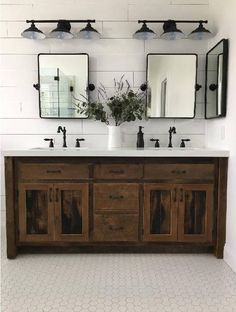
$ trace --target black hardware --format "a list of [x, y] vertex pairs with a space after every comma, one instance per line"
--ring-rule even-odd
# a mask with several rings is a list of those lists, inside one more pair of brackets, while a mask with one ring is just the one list
[[147, 90], [147, 83], [143, 83], [142, 85], [141, 83], [140, 90], [144, 92], [145, 91]]
[[45, 138], [44, 141], [49, 141], [50, 143], [49, 142], [49, 147], [52, 148], [54, 147], [53, 139], [51, 138]]
[[57, 81], [59, 81], [59, 76], [54, 76], [54, 80]]
[[210, 91], [214, 91], [218, 89], [218, 85], [213, 83], [209, 85], [209, 89]]
[[38, 92], [40, 88], [39, 83], [38, 82], [37, 84], [33, 84], [33, 86]]
[[78, 139], [80, 138], [76, 138], [76, 143], [75, 147], [79, 148], [80, 146], [80, 141], [85, 141], [85, 139], [84, 138]]
[[124, 174], [124, 170], [110, 170], [109, 173], [116, 174]]
[[152, 138], [150, 140], [151, 142], [155, 142], [155, 148], [159, 148], [160, 147], [159, 140], [160, 139], [156, 139]]
[[[206, 20], [174, 20], [174, 22], [179, 23], [208, 23], [208, 21]], [[170, 20], [138, 20], [138, 23], [162, 23], [167, 22]]]
[[174, 174], [185, 174], [186, 172], [186, 170], [172, 170], [171, 173]]
[[57, 133], [58, 133], [62, 132], [63, 134], [63, 147], [66, 148], [67, 147], [66, 140], [66, 129], [64, 126], [62, 129], [62, 126], [58, 126]]
[[52, 191], [53, 191], [51, 187], [49, 190], [49, 202], [52, 202], [53, 201], [52, 196]]
[[184, 197], [183, 190], [181, 187], [180, 192], [180, 202], [183, 202]]
[[95, 85], [90, 83], [89, 85], [88, 83], [88, 90], [90, 91], [94, 91], [95, 89]]
[[195, 90], [198, 91], [202, 88], [202, 85], [198, 84], [195, 85]]
[[169, 130], [169, 142], [168, 147], [170, 148], [174, 147], [172, 145], [172, 134], [176, 134], [176, 128], [174, 127], [170, 127]]
[[71, 85], [69, 89], [71, 93], [72, 92], [74, 91], [74, 87], [72, 86]]
[[188, 139], [181, 139], [181, 142], [180, 147], [183, 148], [185, 147], [185, 142], [189, 142], [192, 140]]
[[58, 23], [60, 21], [66, 21], [72, 23], [86, 23], [90, 22], [91, 23], [95, 23], [95, 20], [88, 19], [86, 20], [81, 20], [77, 19], [79, 20], [26, 20], [26, 23]]
[[124, 199], [124, 196], [122, 195], [110, 195], [109, 198], [115, 200], [119, 200]]
[[57, 170], [48, 170], [45, 172], [53, 174], [57, 173], [61, 173], [61, 170], [59, 169]]
[[123, 226], [119, 226], [117, 227], [110, 225], [109, 226], [109, 230], [118, 231], [125, 229], [124, 228]]
[[176, 202], [177, 198], [177, 189], [175, 188], [174, 190], [173, 201]]

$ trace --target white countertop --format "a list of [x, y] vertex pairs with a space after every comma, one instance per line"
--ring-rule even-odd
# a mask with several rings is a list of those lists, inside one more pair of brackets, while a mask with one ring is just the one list
[[6, 156], [31, 157], [229, 157], [229, 151], [225, 150], [221, 150], [205, 148], [146, 148], [142, 149], [132, 148], [102, 149], [88, 148], [46, 148], [41, 147], [41, 148], [22, 149], [16, 150], [6, 150], [2, 152], [2, 155], [6, 157]]

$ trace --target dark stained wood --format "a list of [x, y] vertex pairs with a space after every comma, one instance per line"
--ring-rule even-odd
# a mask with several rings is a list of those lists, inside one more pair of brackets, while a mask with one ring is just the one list
[[227, 199], [227, 181], [228, 163], [228, 159], [226, 158], [219, 158], [218, 184], [217, 195], [218, 193], [217, 210], [217, 214], [216, 239], [215, 254], [217, 258], [222, 259], [223, 257], [225, 241], [226, 229], [226, 221]]
[[184, 185], [178, 185], [179, 193], [179, 203], [178, 226], [178, 241], [187, 242], [212, 242], [212, 233], [213, 227], [212, 223], [213, 217], [213, 185], [207, 184], [195, 185], [197, 184], [188, 184]]
[[16, 257], [17, 253], [16, 230], [17, 228], [16, 222], [15, 211], [14, 198], [15, 200], [14, 179], [15, 175], [14, 174], [14, 159], [11, 157], [5, 157], [5, 174], [6, 192], [5, 190], [6, 196], [6, 219], [7, 241], [7, 255], [8, 259], [13, 259]]
[[54, 204], [55, 206], [55, 240], [68, 241], [88, 241], [89, 224], [88, 221], [88, 204], [89, 200], [88, 195], [88, 183], [58, 183], [54, 184], [55, 200]]
[[115, 214], [94, 214], [94, 228], [93, 241], [104, 241], [102, 242], [110, 241], [122, 241], [126, 242], [131, 241], [138, 241], [138, 230], [139, 220], [138, 215], [122, 214], [123, 215]]
[[89, 170], [87, 164], [77, 164], [63, 163], [55, 164], [49, 163], [45, 164], [37, 163], [39, 164], [25, 163], [21, 163], [19, 166], [19, 178], [22, 179], [48, 180], [63, 179], [89, 179]]
[[194, 166], [191, 164], [147, 164], [145, 165], [144, 166], [144, 179], [158, 179], [162, 180], [175, 179], [173, 180], [179, 179], [183, 179], [185, 178], [190, 179], [213, 180], [214, 178], [214, 164], [195, 164]]
[[[227, 171], [227, 158], [192, 158], [181, 157], [177, 158], [141, 157], [51, 157], [7, 157], [6, 162], [6, 183], [12, 197], [7, 197], [7, 217], [8, 257], [14, 258], [17, 252], [32, 251], [38, 246], [39, 250], [55, 251], [68, 252], [72, 251], [77, 252], [212, 252], [213, 247], [218, 258], [222, 258], [225, 238], [226, 191]], [[25, 183], [29, 185], [28, 201], [32, 200], [34, 209], [28, 214], [28, 222], [33, 224], [32, 228], [27, 227], [27, 217], [25, 211], [22, 215], [22, 203], [27, 197], [20, 192], [20, 197], [17, 203], [16, 189]], [[32, 190], [32, 185], [44, 185], [48, 195], [39, 192], [39, 197]], [[40, 212], [46, 201], [46, 197], [52, 198], [48, 216]], [[45, 222], [49, 223], [51, 236], [46, 239], [40, 239], [40, 235], [45, 238]], [[39, 234], [27, 234], [28, 239], [22, 240], [22, 231], [29, 232], [33, 229]], [[206, 184], [212, 188], [203, 196]], [[214, 240], [212, 240], [212, 229], [214, 229]], [[180, 228], [184, 229], [183, 233], [179, 235]], [[181, 213], [187, 217], [180, 219]], [[20, 234], [21, 240], [18, 240], [18, 230]], [[216, 196], [213, 201], [213, 189]], [[214, 219], [212, 214], [214, 205]], [[208, 194], [212, 193], [210, 200]]]
[[118, 164], [99, 164], [95, 165], [94, 172], [94, 178], [97, 179], [114, 179], [112, 180], [121, 179], [140, 179], [142, 176], [142, 166], [138, 164], [129, 164], [122, 163]]
[[139, 209], [139, 184], [135, 183], [94, 183], [94, 201], [93, 205], [95, 213], [102, 212], [114, 212], [137, 213]]
[[19, 203], [18, 207], [19, 211], [19, 239], [21, 242], [28, 241], [44, 241], [53, 240], [54, 207], [53, 202], [53, 185], [45, 183], [19, 183]]
[[144, 241], [177, 241], [177, 194], [177, 190], [170, 184], [153, 184], [145, 183], [144, 186], [144, 221], [143, 219], [144, 227], [144, 233], [143, 237]]

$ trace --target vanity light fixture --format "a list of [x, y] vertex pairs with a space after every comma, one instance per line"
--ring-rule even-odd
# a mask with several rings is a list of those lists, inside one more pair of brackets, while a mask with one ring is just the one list
[[30, 27], [25, 30], [21, 33], [21, 36], [28, 39], [34, 39], [38, 40], [43, 39], [46, 37], [44, 33], [35, 26], [34, 22], [32, 22]]
[[91, 23], [95, 23], [95, 20], [67, 20], [61, 19], [59, 20], [26, 20], [26, 23], [31, 23], [31, 27], [23, 31], [21, 35], [22, 37], [30, 39], [42, 39], [46, 38], [46, 35], [40, 30], [35, 26], [35, 23], [57, 23], [57, 27], [50, 32], [49, 37], [49, 38], [64, 39], [71, 39], [75, 37], [71, 31], [71, 23], [87, 23], [87, 26], [80, 31], [79, 34], [79, 38], [86, 39], [99, 39], [101, 35], [98, 31], [91, 26]]
[[[149, 23], [163, 23], [163, 28], [164, 32], [162, 33], [160, 37], [161, 39], [170, 40], [174, 40], [187, 38], [197, 40], [202, 40], [211, 38], [213, 35], [210, 31], [203, 27], [203, 24], [209, 22], [206, 20], [174, 20], [168, 19], [170, 20], [138, 20], [138, 23], [143, 23], [143, 25], [140, 30], [136, 31], [133, 36], [133, 38], [143, 40], [153, 39], [157, 37], [156, 36], [155, 32], [148, 28], [146, 24]], [[187, 36], [179, 29], [177, 27], [177, 23], [199, 23], [199, 26]]]

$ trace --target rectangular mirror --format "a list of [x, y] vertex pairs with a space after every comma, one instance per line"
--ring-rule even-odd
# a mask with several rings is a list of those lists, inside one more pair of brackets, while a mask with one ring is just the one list
[[83, 53], [84, 54], [39, 54], [38, 57], [39, 91], [39, 96], [40, 118], [54, 118], [58, 119], [63, 118], [87, 118], [87, 116], [78, 113], [75, 104], [80, 100], [85, 100], [88, 96], [88, 70], [89, 62], [88, 55]]
[[197, 75], [197, 54], [152, 54], [147, 54], [147, 116], [150, 118], [194, 118], [195, 114], [196, 91]]
[[228, 57], [228, 39], [223, 39], [218, 43], [210, 50], [208, 52], [206, 56], [206, 74], [205, 97], [205, 118], [208, 119], [217, 118], [226, 116], [226, 109], [227, 87], [227, 79]]

